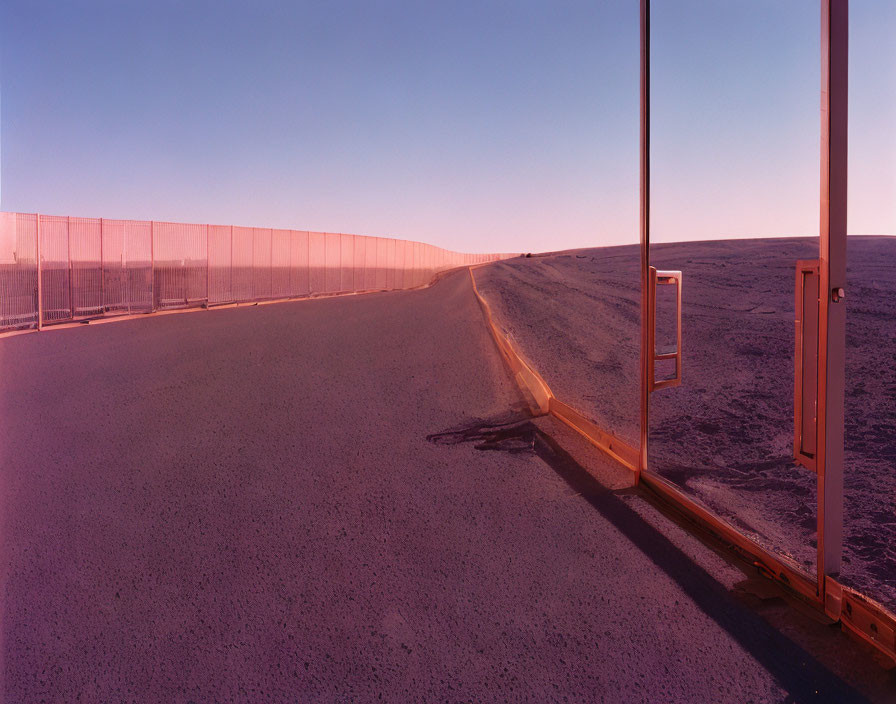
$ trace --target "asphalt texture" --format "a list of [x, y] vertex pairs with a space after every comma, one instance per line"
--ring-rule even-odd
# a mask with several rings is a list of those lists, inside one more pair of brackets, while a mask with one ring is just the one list
[[734, 597], [724, 582], [732, 569], [623, 488], [626, 471], [591, 455], [591, 474], [545, 432], [545, 421], [529, 419], [482, 320], [465, 270], [427, 289], [173, 315], [0, 339], [0, 496], [2, 500], [2, 688], [7, 702], [66, 701], [501, 701], [714, 702], [850, 701], [862, 699], [826, 666]]

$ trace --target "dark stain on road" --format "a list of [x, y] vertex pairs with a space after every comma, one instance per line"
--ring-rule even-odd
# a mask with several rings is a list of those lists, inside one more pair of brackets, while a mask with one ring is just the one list
[[535, 454], [534, 444], [538, 431], [529, 418], [521, 418], [517, 416], [508, 416], [489, 420], [479, 419], [468, 425], [433, 434], [427, 436], [427, 440], [437, 445], [454, 445], [464, 443], [474, 443], [475, 449], [483, 451], [500, 451], [512, 454], [524, 453]]

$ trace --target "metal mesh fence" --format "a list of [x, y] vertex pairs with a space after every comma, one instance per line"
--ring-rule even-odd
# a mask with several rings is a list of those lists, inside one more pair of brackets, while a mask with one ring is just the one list
[[106, 316], [169, 309], [328, 294], [411, 288], [427, 284], [438, 271], [499, 259], [509, 255], [473, 255], [451, 252], [418, 242], [357, 235], [246, 227], [54, 216], [0, 212], [0, 331]]
[[4, 213], [0, 225], [3, 230], [0, 234], [0, 325], [7, 327], [31, 326], [37, 323], [38, 292], [37, 254], [37, 217], [33, 215]]

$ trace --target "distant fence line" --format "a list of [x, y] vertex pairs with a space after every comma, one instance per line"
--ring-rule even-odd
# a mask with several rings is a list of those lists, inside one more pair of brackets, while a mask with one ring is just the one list
[[264, 228], [8, 213], [0, 213], [0, 331], [116, 314], [145, 313], [160, 310], [317, 295], [412, 288], [427, 284], [439, 271], [506, 258], [505, 254], [461, 254], [423, 243], [370, 236]]

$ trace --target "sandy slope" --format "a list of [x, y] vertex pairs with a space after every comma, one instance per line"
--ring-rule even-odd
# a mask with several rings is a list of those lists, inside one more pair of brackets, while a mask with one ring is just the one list
[[[730, 596], [733, 568], [629, 494], [613, 494], [537, 438], [486, 331], [465, 270], [425, 290], [168, 316], [0, 339], [0, 406], [0, 460], [4, 524], [2, 539], [4, 689], [7, 701], [279, 701], [455, 700], [765, 702], [816, 698], [852, 702], [856, 695], [798, 645]], [[514, 452], [478, 452], [470, 442], [428, 442], [428, 435], [459, 428], [442, 439], [474, 437], [487, 417], [516, 418]], [[844, 663], [851, 650], [837, 643], [824, 649]], [[596, 473], [609, 477], [623, 470], [605, 463]], [[861, 671], [861, 657], [844, 667], [850, 677]], [[822, 628], [825, 641], [844, 637]]]
[[[808, 238], [655, 245], [651, 263], [661, 269], [683, 270], [683, 386], [651, 394], [650, 466], [687, 488], [695, 496], [759, 540], [814, 570], [815, 532], [815, 475], [792, 464], [794, 262], [817, 256], [817, 240]], [[557, 393], [630, 442], [637, 438], [638, 378], [638, 247], [621, 247], [573, 251], [542, 257], [516, 259], [478, 270], [477, 282], [523, 350]], [[851, 237], [849, 243], [848, 339], [846, 448], [847, 452], [844, 580], [896, 609], [896, 371], [896, 264], [896, 239]], [[669, 333], [669, 316], [660, 311], [660, 337]]]

